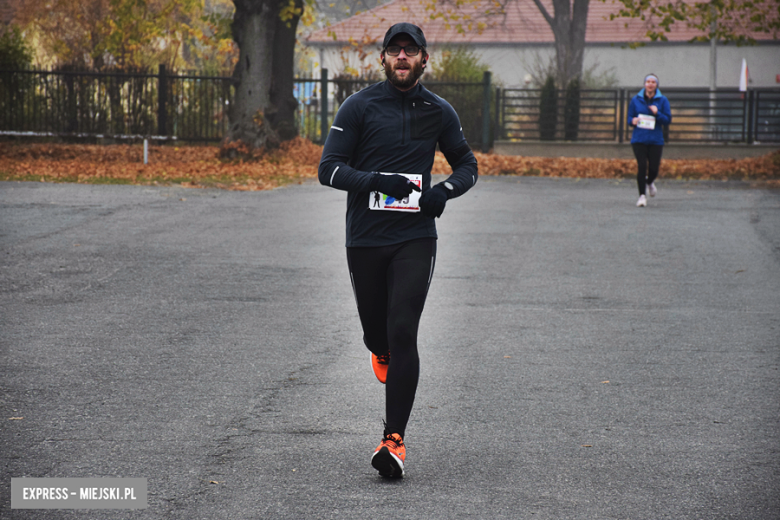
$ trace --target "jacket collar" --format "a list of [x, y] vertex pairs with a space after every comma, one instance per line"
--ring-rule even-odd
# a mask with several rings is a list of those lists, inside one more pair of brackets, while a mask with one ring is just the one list
[[403, 92], [397, 89], [389, 80], [385, 80], [384, 84], [384, 88], [387, 93], [396, 98], [403, 99], [415, 96], [421, 93], [423, 88], [422, 84], [418, 80], [418, 83], [408, 91]]
[[[655, 94], [653, 98], [654, 99], [660, 98], [662, 95], [660, 89], [661, 88], [657, 88]], [[639, 96], [643, 98], [645, 97], [645, 89], [643, 88], [639, 91], [638, 96]]]

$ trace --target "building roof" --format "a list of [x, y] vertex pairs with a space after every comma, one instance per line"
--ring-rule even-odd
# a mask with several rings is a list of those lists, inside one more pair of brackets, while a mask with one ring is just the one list
[[[453, 43], [467, 43], [471, 45], [522, 44], [552, 44], [554, 40], [553, 32], [541, 13], [532, 0], [508, 0], [504, 14], [489, 16], [484, 14], [488, 9], [495, 8], [496, 2], [489, 0], [479, 0], [455, 9], [452, 3], [442, 3], [436, 14], [430, 8], [431, 0], [394, 0], [386, 4], [349, 18], [332, 26], [314, 32], [305, 39], [308, 45], [343, 44], [351, 40], [371, 42], [376, 41], [381, 42], [386, 31], [393, 23], [410, 22], [422, 27], [429, 45]], [[620, 18], [609, 21], [609, 15], [619, 10], [619, 5], [613, 0], [604, 1], [592, 0], [589, 5], [586, 35], [586, 43], [620, 43], [648, 41], [646, 22], [635, 18]], [[685, 42], [704, 33], [677, 22], [666, 36], [670, 42]], [[552, 0], [541, 0], [550, 15], [554, 15]], [[755, 40], [772, 40], [771, 36], [764, 34], [753, 34]], [[446, 20], [440, 15], [443, 11], [448, 13], [450, 19]]]

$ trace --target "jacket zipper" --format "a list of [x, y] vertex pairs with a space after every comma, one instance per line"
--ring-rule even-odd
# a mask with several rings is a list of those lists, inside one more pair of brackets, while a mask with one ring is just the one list
[[402, 144], [405, 144], [405, 135], [406, 117], [405, 100], [402, 99]]
[[410, 111], [410, 142], [413, 138], [412, 137], [412, 126], [417, 126], [416, 123], [416, 102], [412, 102], [412, 111]]

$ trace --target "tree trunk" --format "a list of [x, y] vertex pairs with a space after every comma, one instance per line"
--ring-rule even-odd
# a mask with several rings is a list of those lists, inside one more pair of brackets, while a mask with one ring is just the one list
[[565, 85], [574, 80], [581, 80], [584, 58], [585, 43], [589, 5], [589, 0], [574, 0], [573, 13], [569, 32], [570, 44], [570, 60], [568, 64], [568, 72]]
[[552, 30], [555, 38], [557, 82], [560, 89], [564, 88], [574, 79], [580, 79], [582, 74], [584, 55], [584, 51], [588, 12], [590, 0], [561, 0], [552, 0], [554, 12], [554, 16], [550, 15], [540, 0], [533, 0]]
[[[293, 66], [296, 29], [300, 12], [284, 22], [280, 17], [280, 9], [289, 4], [279, 0], [233, 0], [236, 8], [232, 25], [233, 37], [239, 47], [239, 60], [234, 70], [235, 92], [234, 100], [229, 110], [230, 126], [223, 145], [223, 155], [233, 156], [239, 148], [244, 154], [276, 148], [281, 141], [295, 138], [294, 114], [297, 103], [293, 95]], [[296, 0], [298, 6], [302, 0]]]
[[[277, 16], [275, 44], [272, 52], [274, 57], [270, 98], [273, 114], [266, 113], [271, 120], [271, 125], [277, 132], [281, 140], [291, 140], [299, 134], [295, 125], [295, 113], [298, 103], [293, 93], [294, 85], [294, 65], [297, 24], [299, 17], [286, 21]], [[303, 11], [303, 0], [294, 0], [294, 7]]]

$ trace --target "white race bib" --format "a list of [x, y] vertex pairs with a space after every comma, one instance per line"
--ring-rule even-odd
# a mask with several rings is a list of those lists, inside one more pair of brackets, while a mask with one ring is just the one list
[[[392, 211], [415, 212], [420, 212], [419, 203], [421, 192], [416, 191], [412, 191], [410, 195], [400, 200], [377, 191], [373, 191], [369, 193], [369, 210]], [[407, 178], [419, 188], [422, 189], [422, 175], [417, 174], [391, 173], [379, 172], [383, 175], [401, 175]]]
[[656, 118], [650, 115], [639, 114], [638, 117], [639, 121], [637, 127], [645, 129], [652, 130], [655, 128]]

